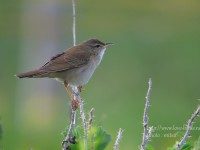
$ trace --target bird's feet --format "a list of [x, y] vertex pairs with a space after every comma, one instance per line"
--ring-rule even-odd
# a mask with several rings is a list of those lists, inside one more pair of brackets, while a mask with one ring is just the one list
[[70, 98], [72, 102], [72, 108], [74, 111], [78, 108], [79, 104], [78, 100], [75, 100], [73, 95], [69, 89], [67, 84], [68, 83], [64, 82], [64, 86], [66, 90], [69, 95]]

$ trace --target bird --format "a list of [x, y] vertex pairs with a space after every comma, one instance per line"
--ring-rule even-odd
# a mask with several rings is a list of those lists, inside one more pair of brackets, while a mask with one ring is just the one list
[[74, 88], [72, 87], [77, 87], [81, 90], [82, 86], [83, 86], [88, 83], [94, 72], [99, 65], [102, 59], [107, 46], [114, 44], [112, 43], [105, 43], [95, 38], [92, 38], [68, 49], [50, 58], [50, 60], [43, 65], [43, 66], [38, 69], [33, 70], [28, 72], [16, 74], [16, 77], [21, 78], [54, 78], [62, 82], [67, 92], [68, 93], [74, 107], [76, 110], [78, 107], [78, 102], [74, 99], [69, 87]]

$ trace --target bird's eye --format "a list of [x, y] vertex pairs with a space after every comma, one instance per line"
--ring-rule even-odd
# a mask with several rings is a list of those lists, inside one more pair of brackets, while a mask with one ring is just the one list
[[98, 43], [95, 47], [99, 48], [100, 46]]

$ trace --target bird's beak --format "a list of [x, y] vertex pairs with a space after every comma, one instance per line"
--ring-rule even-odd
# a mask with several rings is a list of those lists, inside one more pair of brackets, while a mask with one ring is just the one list
[[105, 43], [105, 46], [113, 45], [113, 43], [107, 42], [109, 43]]

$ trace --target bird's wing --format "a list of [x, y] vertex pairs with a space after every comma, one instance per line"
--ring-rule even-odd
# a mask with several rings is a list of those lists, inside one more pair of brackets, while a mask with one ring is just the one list
[[78, 68], [82, 66], [87, 64], [90, 58], [90, 53], [87, 51], [83, 51], [81, 48], [77, 47], [72, 47], [66, 51], [55, 56], [51, 58], [49, 62], [48, 62], [43, 66], [39, 69], [46, 71], [44, 72], [57, 72], [71, 69], [76, 68]]

